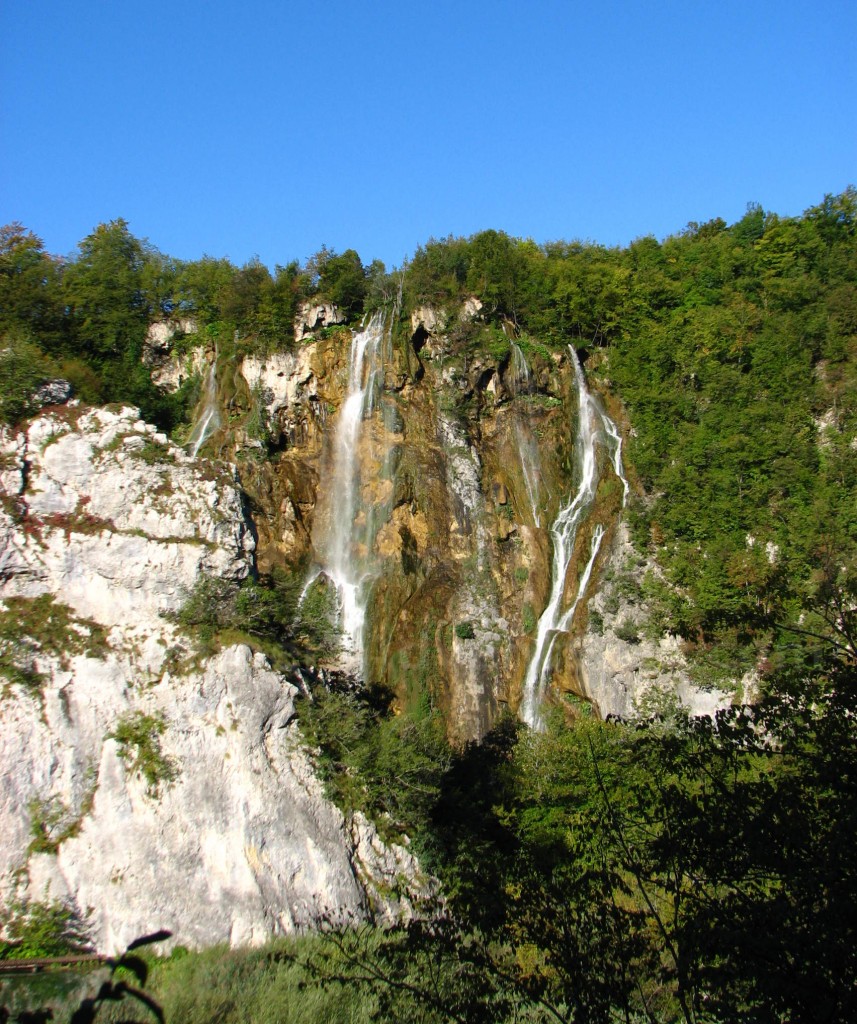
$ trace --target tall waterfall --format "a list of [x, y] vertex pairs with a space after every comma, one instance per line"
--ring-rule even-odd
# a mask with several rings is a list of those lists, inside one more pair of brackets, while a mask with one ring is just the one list
[[553, 543], [552, 586], [549, 600], [539, 620], [535, 648], [525, 676], [521, 718], [533, 729], [543, 729], [542, 704], [550, 678], [553, 649], [558, 634], [567, 631], [586, 590], [604, 534], [604, 528], [599, 524], [594, 529], [587, 563], [580, 577], [574, 599], [566, 611], [562, 610], [562, 597], [579, 527], [591, 508], [600, 479], [596, 448], [599, 443], [607, 447], [613, 468], [623, 485], [623, 508], [630, 489], [623, 470], [621, 454], [621, 437], [615, 425], [587, 388], [583, 370], [573, 346], [568, 346], [576, 376], [578, 400], [578, 421], [575, 445], [579, 479], [577, 491], [565, 505], [561, 506], [551, 529]]
[[202, 405], [187, 442], [192, 457], [196, 458], [203, 444], [221, 425], [221, 421], [217, 403], [217, 389], [216, 372], [217, 352], [210, 366], [204, 383]]
[[[529, 422], [529, 418], [516, 412], [513, 423], [515, 436], [522, 474], [535, 526], [539, 528], [541, 504], [544, 499], [541, 466], [538, 444]], [[510, 382], [516, 396], [529, 393], [531, 389], [530, 372], [525, 356], [519, 345], [511, 340], [511, 351]]]
[[322, 570], [336, 586], [340, 605], [340, 622], [346, 654], [351, 656], [356, 669], [362, 669], [363, 640], [368, 582], [370, 578], [369, 556], [374, 526], [372, 510], [364, 509], [361, 494], [360, 440], [365, 418], [372, 413], [383, 374], [384, 313], [380, 311], [375, 313], [366, 325], [352, 336], [347, 389], [334, 429], [331, 469], [326, 489], [328, 507], [322, 510], [323, 525], [320, 536], [314, 539]]

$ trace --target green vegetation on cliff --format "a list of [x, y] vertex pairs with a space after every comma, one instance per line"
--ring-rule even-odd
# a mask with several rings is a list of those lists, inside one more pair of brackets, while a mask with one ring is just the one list
[[[304, 268], [294, 262], [271, 273], [256, 261], [240, 269], [210, 258], [180, 265], [133, 238], [122, 220], [97, 228], [67, 265], [47, 255], [36, 238], [15, 225], [0, 234], [0, 323], [4, 374], [0, 411], [7, 422], [29, 414], [32, 389], [53, 375], [67, 376], [85, 399], [134, 401], [166, 427], [187, 415], [181, 399], [159, 395], [139, 361], [148, 324], [163, 315], [190, 315], [234, 353], [292, 347], [297, 304], [311, 297], [338, 302], [352, 321], [366, 308], [385, 302], [397, 311], [396, 339], [411, 346], [410, 314], [424, 305], [448, 314], [449, 361], [507, 360], [512, 336], [539, 362], [573, 344], [585, 357], [590, 379], [626, 413], [627, 454], [638, 487], [628, 514], [637, 547], [659, 567], [640, 584], [650, 616], [645, 633], [680, 635], [700, 681], [759, 679], [757, 700], [695, 721], [668, 705], [634, 722], [553, 721], [544, 735], [523, 734], [507, 720], [480, 745], [450, 750], [427, 691], [399, 715], [385, 692], [318, 691], [301, 712], [328, 790], [345, 810], [369, 813], [395, 836], [408, 833], [444, 894], [405, 929], [342, 934], [303, 952], [228, 957], [227, 978], [272, 979], [295, 955], [338, 992], [369, 990], [374, 1017], [404, 1021], [845, 1021], [855, 1013], [855, 807], [857, 603], [857, 194], [851, 188], [792, 219], [751, 206], [739, 223], [694, 225], [663, 242], [643, 237], [622, 250], [581, 243], [536, 244], [495, 232], [428, 242], [397, 275], [323, 248]], [[295, 656], [332, 645], [324, 594], [296, 620], [299, 578], [274, 575], [238, 586], [203, 580], [180, 619], [207, 643], [236, 628]], [[248, 989], [210, 1010], [219, 1020], [250, 1019]], [[164, 993], [184, 970], [208, 983], [208, 954], [191, 965], [163, 968]], [[146, 774], [141, 734], [125, 722], [128, 765]], [[452, 397], [463, 420], [480, 400], [476, 387]], [[470, 618], [448, 625], [449, 638], [469, 642], [475, 631]], [[458, 321], [458, 308], [471, 295], [482, 304], [477, 317]], [[415, 377], [427, 356], [412, 345], [407, 363]], [[621, 622], [618, 634], [633, 643], [641, 623]], [[525, 630], [535, 628], [536, 608], [524, 603]], [[23, 671], [8, 649], [6, 675]]]

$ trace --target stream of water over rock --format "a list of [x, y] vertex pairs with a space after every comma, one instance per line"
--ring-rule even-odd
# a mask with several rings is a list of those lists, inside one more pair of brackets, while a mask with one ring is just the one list
[[215, 352], [215, 357], [210, 366], [204, 382], [202, 407], [187, 442], [192, 457], [196, 458], [203, 444], [221, 425], [221, 421], [217, 401], [217, 391], [216, 368], [217, 356]]
[[621, 453], [622, 440], [618, 430], [599, 402], [589, 391], [581, 364], [573, 347], [568, 346], [575, 372], [578, 400], [578, 417], [575, 450], [579, 483], [576, 492], [560, 509], [551, 527], [553, 547], [551, 594], [539, 620], [535, 645], [525, 676], [520, 716], [531, 728], [542, 730], [544, 726], [542, 707], [552, 671], [552, 656], [557, 636], [567, 631], [585, 594], [604, 534], [604, 527], [599, 523], [594, 527], [587, 564], [579, 578], [574, 599], [568, 608], [562, 609], [562, 600], [579, 528], [591, 509], [601, 477], [596, 448], [600, 444], [607, 448], [613, 469], [623, 485], [623, 508], [630, 490], [623, 469]]
[[[325, 489], [326, 500], [318, 518], [320, 527], [313, 539], [320, 566], [316, 576], [323, 572], [334, 585], [338, 595], [344, 655], [349, 669], [362, 672], [366, 607], [371, 574], [371, 553], [376, 525], [373, 508], [364, 504], [362, 492], [366, 483], [361, 466], [361, 437], [366, 419], [373, 413], [383, 380], [383, 357], [385, 330], [384, 311], [378, 311], [352, 337], [347, 388], [334, 428], [328, 478]], [[387, 452], [377, 452], [377, 464], [383, 465]]]
[[[544, 501], [542, 471], [537, 439], [530, 424], [529, 417], [516, 410], [513, 423], [516, 442], [523, 478], [535, 526], [540, 528], [541, 508]], [[511, 360], [510, 375], [512, 387], [516, 396], [529, 395], [532, 389], [530, 373], [526, 358], [521, 348], [515, 341], [511, 341]]]

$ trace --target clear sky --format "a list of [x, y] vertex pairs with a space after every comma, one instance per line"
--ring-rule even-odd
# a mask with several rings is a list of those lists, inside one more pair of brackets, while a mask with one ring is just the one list
[[65, 255], [99, 222], [124, 216], [133, 232], [174, 257], [227, 256], [239, 265], [257, 253], [269, 265], [307, 257], [323, 245], [398, 264], [431, 236], [466, 235], [490, 227], [542, 241], [579, 238], [615, 245], [649, 233], [663, 238], [692, 220], [739, 219], [750, 200], [784, 215], [796, 214], [857, 180], [857, 3], [853, 0], [564, 0], [402, 0], [396, 2], [253, 0], [0, 0], [0, 223], [19, 220], [42, 237], [49, 251]]

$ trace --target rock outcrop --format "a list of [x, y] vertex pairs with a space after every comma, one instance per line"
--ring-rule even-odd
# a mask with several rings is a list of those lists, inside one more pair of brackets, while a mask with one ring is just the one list
[[711, 715], [731, 702], [731, 695], [713, 687], [705, 689], [690, 680], [687, 663], [676, 637], [670, 636], [654, 640], [645, 635], [643, 627], [647, 617], [645, 603], [640, 596], [639, 585], [646, 571], [654, 568], [634, 550], [625, 523], [619, 523], [610, 553], [602, 569], [602, 584], [589, 601], [587, 630], [575, 639], [573, 648], [579, 673], [577, 691], [593, 702], [602, 717], [613, 716], [624, 718], [666, 711], [678, 700], [690, 715]]
[[[366, 678], [394, 689], [403, 707], [427, 698], [444, 709], [451, 738], [461, 741], [483, 737], [505, 706], [517, 707], [540, 612], [547, 602], [551, 576], [551, 523], [576, 486], [572, 440], [577, 412], [573, 368], [567, 354], [531, 347], [529, 363], [519, 346], [500, 340], [479, 322], [480, 304], [474, 300], [453, 311], [423, 305], [410, 316], [410, 330], [387, 338], [383, 359], [383, 384], [362, 423], [354, 462], [361, 486], [352, 542], [367, 572]], [[331, 487], [332, 460], [348, 377], [351, 333], [343, 330], [288, 351], [243, 360], [241, 372], [282, 448], [264, 468], [244, 473], [264, 495], [267, 516], [259, 518], [260, 564], [321, 565], [325, 533], [339, 497]], [[621, 521], [620, 487], [614, 467], [604, 465], [605, 486], [592, 511], [607, 536], [588, 591], [568, 629], [554, 642], [554, 692], [570, 692], [594, 703], [603, 714], [631, 714], [643, 692], [661, 688], [678, 696], [695, 711], [708, 712], [727, 698], [692, 687], [675, 640], [622, 639], [615, 631], [642, 612], [621, 608], [618, 616], [604, 610], [604, 578], [634, 553]], [[583, 524], [569, 577], [576, 579], [586, 559], [593, 527]], [[586, 631], [588, 598], [594, 596], [592, 622], [607, 620], [604, 629]]]
[[[39, 415], [22, 430], [0, 435], [0, 621], [20, 623], [17, 645], [0, 629], [0, 854], [9, 870], [0, 883], [2, 900], [59, 895], [76, 907], [100, 949], [117, 949], [142, 930], [168, 926], [185, 945], [252, 942], [328, 920], [392, 919], [409, 912], [408, 896], [423, 883], [409, 850], [384, 844], [372, 824], [357, 814], [347, 821], [326, 799], [296, 730], [296, 690], [242, 643], [205, 656], [176, 624], [175, 615], [201, 578], [239, 582], [252, 572], [284, 569], [335, 588], [329, 553], [350, 571], [339, 591], [362, 602], [359, 641], [346, 652], [365, 682], [391, 688], [402, 712], [441, 708], [454, 743], [483, 738], [505, 708], [519, 710], [542, 614], [553, 592], [569, 612], [550, 627], [549, 701], [571, 693], [606, 714], [628, 715], [681, 701], [693, 712], [711, 714], [728, 695], [691, 686], [677, 643], [645, 638], [639, 584], [645, 570], [621, 520], [628, 492], [617, 427], [586, 389], [574, 354], [520, 343], [482, 321], [477, 299], [456, 310], [418, 309], [408, 327], [319, 330], [341, 322], [335, 307], [306, 307], [297, 324], [298, 344], [229, 367], [200, 346], [175, 359], [173, 325], [152, 328], [147, 359], [164, 389], [210, 365], [208, 403], [222, 415], [216, 448], [235, 465], [192, 458], [127, 408], [88, 410], [74, 403]], [[554, 591], [551, 525], [573, 496], [581, 478], [573, 440], [579, 406], [595, 417], [588, 450], [599, 466], [579, 527], [567, 539], [568, 566]], [[343, 651], [320, 655], [320, 671], [343, 672]]]
[[300, 342], [309, 337], [317, 330], [344, 323], [346, 318], [333, 303], [306, 302], [300, 306], [295, 325], [295, 340]]
[[260, 942], [268, 936], [333, 921], [393, 918], [409, 909], [397, 894], [415, 884], [419, 868], [406, 848], [386, 846], [364, 818], [347, 822], [325, 796], [295, 727], [295, 689], [244, 644], [204, 657], [170, 619], [202, 576], [239, 580], [251, 570], [255, 540], [232, 469], [194, 461], [141, 420], [134, 409], [90, 410], [73, 405], [0, 437], [2, 504], [0, 515], [0, 617], [17, 625], [16, 643], [0, 633], [0, 816], [0, 902], [60, 898], [75, 909], [98, 949], [112, 952], [143, 932], [166, 926], [183, 945]]
[[[197, 323], [191, 318], [185, 317], [173, 320], [162, 320], [151, 324], [144, 342], [143, 361], [149, 368], [154, 383], [168, 392], [174, 392], [194, 376], [203, 377], [207, 364], [206, 347], [197, 338]], [[179, 349], [177, 342], [180, 338], [184, 342]]]

